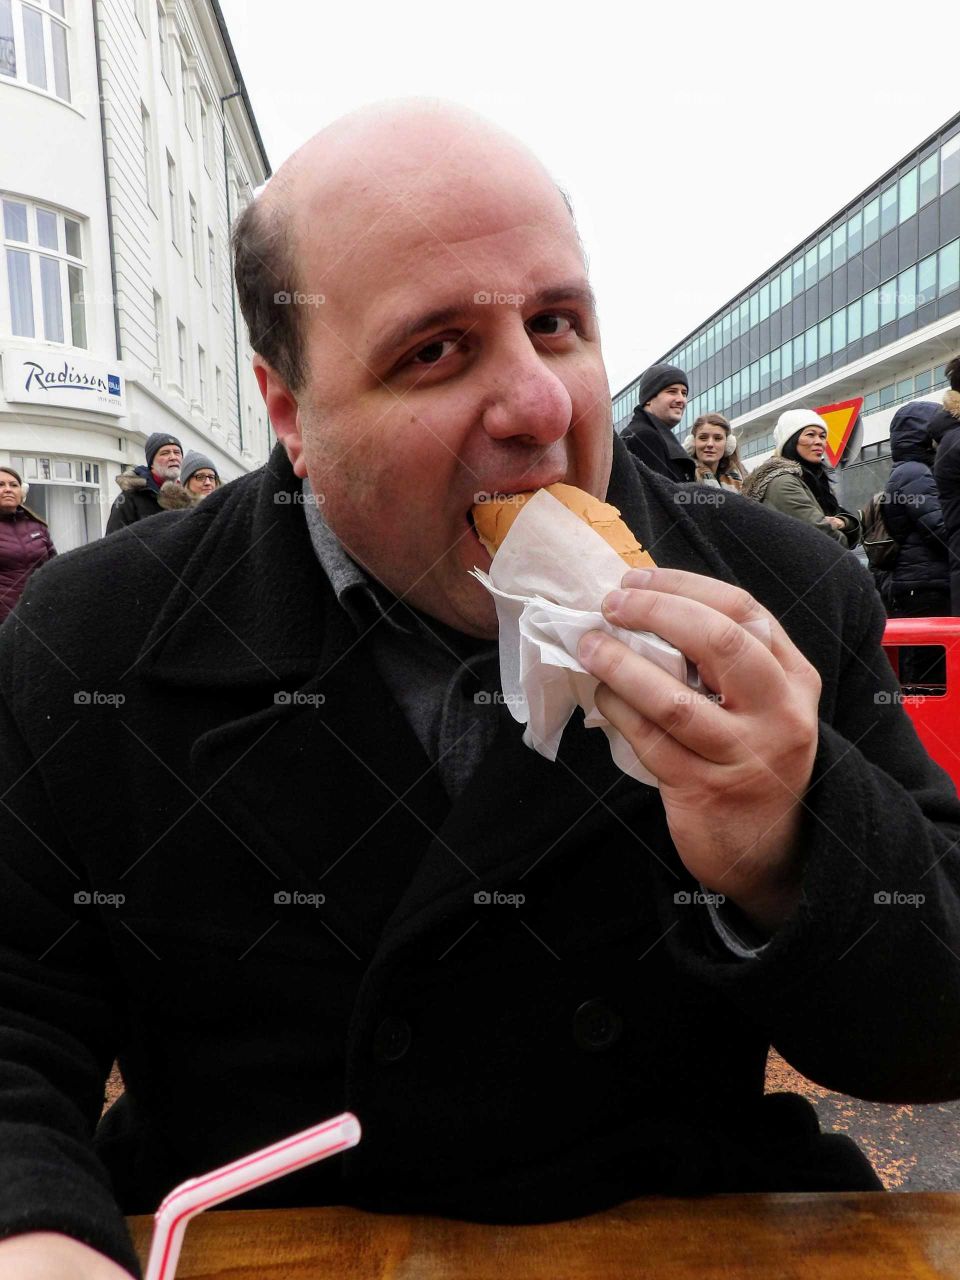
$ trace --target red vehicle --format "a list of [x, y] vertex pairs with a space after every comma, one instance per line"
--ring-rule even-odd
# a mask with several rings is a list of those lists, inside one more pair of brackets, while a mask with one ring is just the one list
[[960, 793], [960, 635], [960, 617], [890, 619], [887, 623], [882, 645], [895, 671], [900, 677], [900, 651], [902, 647], [937, 646], [945, 650], [945, 683], [902, 684], [904, 698], [903, 705], [913, 721], [919, 736], [931, 757], [947, 772]]

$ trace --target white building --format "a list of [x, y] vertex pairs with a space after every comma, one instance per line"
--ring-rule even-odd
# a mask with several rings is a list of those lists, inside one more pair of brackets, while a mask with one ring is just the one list
[[274, 439], [250, 365], [251, 353], [235, 296], [229, 253], [229, 224], [271, 172], [218, 3], [207, 0], [0, 0], [0, 192], [3, 238], [0, 267], [0, 464], [12, 465], [31, 482], [28, 504], [48, 519], [57, 549], [65, 551], [101, 535], [122, 468], [144, 463], [143, 442], [152, 431], [167, 431], [213, 458], [224, 482], [264, 462]]

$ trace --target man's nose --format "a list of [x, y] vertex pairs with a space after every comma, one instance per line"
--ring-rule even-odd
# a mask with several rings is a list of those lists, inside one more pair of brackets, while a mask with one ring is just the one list
[[570, 428], [572, 419], [572, 400], [563, 382], [547, 365], [541, 355], [529, 345], [529, 337], [524, 337], [527, 349], [497, 363], [495, 383], [482, 414], [483, 428], [493, 439], [526, 438], [526, 442], [545, 445], [562, 438]]

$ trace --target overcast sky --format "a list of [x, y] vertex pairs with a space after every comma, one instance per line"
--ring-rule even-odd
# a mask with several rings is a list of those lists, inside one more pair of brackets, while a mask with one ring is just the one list
[[454, 99], [488, 116], [527, 142], [572, 197], [590, 261], [611, 388], [614, 393], [960, 109], [953, 6], [926, 1], [870, 9], [841, 0], [776, 7], [770, 3], [676, 4], [630, 9], [614, 0], [488, 0], [463, 6], [360, 0], [328, 6], [293, 0], [220, 0], [273, 169], [306, 138], [343, 113], [372, 100], [415, 94]]

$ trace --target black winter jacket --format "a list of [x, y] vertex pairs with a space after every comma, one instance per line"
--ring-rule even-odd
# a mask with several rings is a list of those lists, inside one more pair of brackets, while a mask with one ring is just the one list
[[951, 615], [960, 616], [960, 429], [960, 393], [950, 390], [944, 394], [943, 408], [930, 423], [930, 435], [939, 441], [934, 468], [934, 475], [939, 493], [948, 542], [951, 603]]
[[123, 472], [115, 479], [122, 492], [114, 501], [105, 532], [111, 534], [139, 520], [158, 514], [162, 511], [183, 509], [195, 504], [198, 498], [176, 481], [167, 480], [160, 486], [149, 467], [143, 465]]
[[950, 590], [946, 531], [937, 486], [932, 469], [935, 454], [930, 443], [929, 428], [938, 406], [929, 402], [918, 401], [902, 406], [891, 423], [891, 451], [894, 465], [885, 488], [884, 518], [890, 532], [900, 545], [898, 556], [883, 580], [883, 597], [894, 606], [910, 591], [943, 595], [943, 613], [950, 611]]
[[[880, 1101], [939, 1101], [960, 1090], [960, 909], [960, 806], [948, 777], [928, 758], [895, 694], [897, 683], [879, 644], [885, 621], [873, 584], [858, 562], [818, 532], [725, 491], [708, 505], [677, 502], [678, 486], [636, 465], [617, 441], [609, 497], [660, 563], [739, 583], [772, 609], [822, 676], [820, 736], [809, 793], [803, 896], [795, 914], [754, 959], [739, 959], [722, 944], [670, 839], [659, 794], [618, 771], [603, 735], [571, 721], [555, 764], [528, 750], [507, 708], [499, 707], [498, 737], [464, 791], [452, 802], [316, 560], [286, 454], [183, 511], [58, 557], [34, 578], [0, 634], [0, 793], [11, 811], [0, 853], [0, 1233], [49, 1229], [73, 1235], [136, 1268], [119, 1209], [149, 1212], [175, 1183], [349, 1107], [365, 1133], [357, 1149], [239, 1200], [236, 1206], [334, 1203], [516, 1223], [582, 1214], [642, 1193], [878, 1188], [868, 1164], [842, 1135], [820, 1135], [812, 1110], [798, 1099], [763, 1096], [768, 1045], [822, 1086]], [[94, 1137], [108, 1068], [118, 1055], [128, 1089]], [[480, 890], [525, 894], [523, 907], [476, 905]], [[923, 905], [878, 904], [877, 893], [923, 894]], [[89, 803], [108, 778], [111, 805]]]
[[669, 428], [638, 405], [631, 420], [622, 432], [621, 438], [635, 457], [660, 474], [676, 481], [694, 481], [696, 477], [696, 462], [684, 449], [681, 443]]

